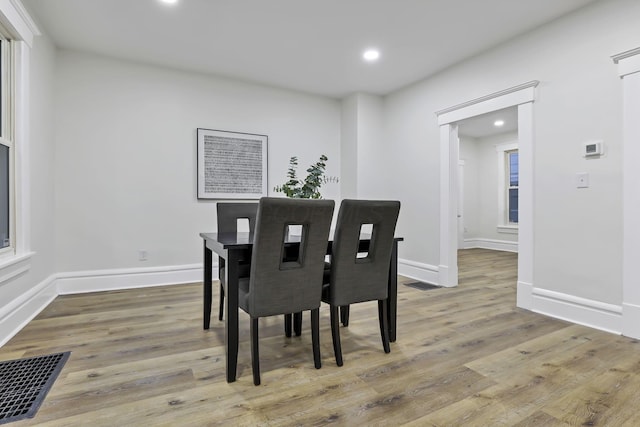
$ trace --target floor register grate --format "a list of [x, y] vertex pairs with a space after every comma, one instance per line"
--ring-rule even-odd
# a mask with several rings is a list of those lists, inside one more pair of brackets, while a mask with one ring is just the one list
[[70, 352], [54, 354], [0, 362], [0, 424], [31, 418], [35, 415], [51, 387], [68, 359]]
[[420, 290], [426, 290], [437, 289], [442, 288], [439, 286], [423, 282], [418, 281], [416, 282], [405, 283], [405, 286], [411, 287]]

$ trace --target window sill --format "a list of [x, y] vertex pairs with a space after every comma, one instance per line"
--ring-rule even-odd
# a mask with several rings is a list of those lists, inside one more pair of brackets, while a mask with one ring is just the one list
[[30, 264], [31, 257], [35, 254], [33, 251], [0, 259], [0, 286], [17, 276], [29, 270], [31, 265]]
[[498, 233], [511, 234], [518, 234], [518, 225], [500, 225], [498, 226], [497, 227], [497, 231]]

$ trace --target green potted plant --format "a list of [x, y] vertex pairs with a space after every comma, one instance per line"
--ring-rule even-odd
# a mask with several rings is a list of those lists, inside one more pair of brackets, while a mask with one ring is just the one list
[[298, 157], [294, 156], [290, 157], [289, 168], [287, 173], [288, 181], [281, 185], [274, 188], [274, 191], [284, 193], [287, 197], [294, 198], [318, 199], [323, 198], [319, 190], [322, 184], [329, 182], [338, 182], [338, 178], [334, 177], [324, 177], [325, 172], [327, 157], [323, 154], [316, 163], [311, 165], [307, 170], [308, 175], [304, 180], [300, 180], [297, 176]]

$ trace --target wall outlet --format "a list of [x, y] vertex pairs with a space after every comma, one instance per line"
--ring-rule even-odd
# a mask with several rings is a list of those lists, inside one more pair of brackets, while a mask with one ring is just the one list
[[148, 259], [148, 252], [145, 250], [139, 250], [138, 253], [138, 257], [139, 261], [147, 261]]

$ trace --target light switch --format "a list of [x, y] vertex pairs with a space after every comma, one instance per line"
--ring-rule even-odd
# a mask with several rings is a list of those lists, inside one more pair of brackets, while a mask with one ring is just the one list
[[589, 174], [587, 173], [577, 173], [576, 176], [576, 187], [579, 188], [588, 188], [589, 186]]

